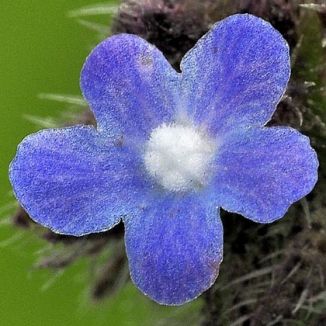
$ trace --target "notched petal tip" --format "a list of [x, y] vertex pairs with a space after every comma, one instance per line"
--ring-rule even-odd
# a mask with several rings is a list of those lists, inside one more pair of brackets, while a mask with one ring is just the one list
[[18, 147], [17, 153], [9, 168], [9, 178], [17, 199], [34, 221], [50, 229], [56, 233], [77, 236], [106, 231], [110, 229], [120, 222], [122, 215], [128, 212], [136, 203], [137, 199], [130, 195], [135, 193], [135, 180], [127, 166], [131, 161], [128, 153], [120, 153], [118, 148], [112, 145], [105, 135], [99, 133], [91, 126], [76, 126], [52, 130], [44, 130], [26, 137]]
[[219, 205], [228, 211], [240, 214], [258, 223], [270, 223], [284, 216], [290, 205], [302, 198], [312, 191], [318, 179], [318, 160], [316, 152], [310, 145], [309, 138], [301, 134], [296, 130], [286, 127], [264, 127], [241, 131], [227, 136], [216, 160], [217, 174], [213, 184], [219, 189], [215, 191]]

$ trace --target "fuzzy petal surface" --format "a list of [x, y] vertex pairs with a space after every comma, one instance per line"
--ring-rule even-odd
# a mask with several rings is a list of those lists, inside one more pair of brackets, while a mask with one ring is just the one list
[[172, 195], [157, 200], [154, 205], [144, 209], [142, 214], [125, 221], [125, 235], [126, 249], [129, 261], [130, 271], [132, 280], [141, 291], [160, 304], [171, 305], [181, 305], [195, 298], [210, 287], [214, 282], [218, 274], [220, 264], [222, 260], [223, 240], [223, 230], [218, 209], [197, 196], [188, 194], [183, 197]]
[[272, 27], [268, 22], [248, 14], [237, 14], [229, 17], [219, 22], [203, 37], [199, 40], [195, 47], [188, 52], [182, 61], [181, 66], [183, 74], [183, 103], [181, 107], [185, 109], [192, 120], [203, 126], [212, 134], [223, 134], [240, 126], [263, 126], [271, 117], [277, 105], [285, 90], [290, 74], [290, 62], [288, 45], [279, 32]]
[[113, 134], [124, 135], [129, 135], [140, 138], [146, 137], [151, 130], [164, 122], [169, 122], [174, 116], [180, 76], [176, 72], [158, 49], [138, 36], [125, 34], [120, 34], [109, 38], [99, 44], [88, 57], [81, 73], [81, 88], [84, 95], [95, 115], [99, 129], [105, 129]]
[[274, 127], [268, 128], [251, 129], [226, 135], [219, 147], [214, 167], [216, 175], [213, 181], [212, 195], [219, 205], [228, 211], [238, 213], [256, 222], [263, 223], [269, 223], [282, 217], [286, 212], [290, 205], [308, 194], [313, 188], [317, 180], [318, 161], [315, 151], [310, 147], [309, 138], [290, 128]]
[[137, 190], [143, 187], [143, 178], [137, 176], [135, 171], [139, 171], [137, 159], [121, 148], [113, 145], [110, 139], [107, 135], [97, 133], [95, 129], [91, 127], [76, 126], [68, 128], [42, 131], [26, 137], [19, 146], [17, 154], [10, 167], [10, 179], [17, 199], [35, 221], [49, 228], [58, 233], [80, 236], [85, 234], [104, 231], [110, 229], [120, 221], [122, 215], [131, 213], [138, 202], [137, 195]]

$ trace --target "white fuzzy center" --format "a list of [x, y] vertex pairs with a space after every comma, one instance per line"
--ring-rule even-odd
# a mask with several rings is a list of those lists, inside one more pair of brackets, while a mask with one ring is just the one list
[[213, 143], [208, 137], [198, 130], [191, 126], [187, 126], [175, 124], [169, 125], [164, 124], [153, 130], [146, 145], [144, 157], [145, 166], [150, 175], [156, 179], [158, 183], [168, 190], [173, 191], [184, 191], [201, 188], [207, 183], [208, 173], [208, 166], [214, 155], [215, 151], [215, 147]]

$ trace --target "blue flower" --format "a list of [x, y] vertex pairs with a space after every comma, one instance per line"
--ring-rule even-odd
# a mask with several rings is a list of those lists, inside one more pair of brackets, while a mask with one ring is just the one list
[[97, 128], [81, 126], [42, 131], [24, 138], [10, 167], [10, 178], [17, 199], [35, 221], [58, 233], [77, 236], [109, 230], [122, 220], [125, 226], [125, 242], [132, 280], [141, 291], [159, 303], [170, 305], [179, 305], [194, 299], [214, 283], [222, 260], [223, 231], [219, 213], [220, 207], [228, 211], [238, 213], [256, 222], [269, 223], [282, 217], [292, 203], [307, 195], [316, 184], [318, 163], [316, 155], [307, 138], [294, 129], [283, 127], [265, 127], [284, 92], [290, 75], [289, 49], [283, 38], [269, 23], [250, 15], [234, 15], [216, 24], [185, 56], [181, 64], [181, 73], [176, 73], [159, 50], [137, 36], [124, 34], [111, 37], [99, 44], [88, 57], [81, 73], [81, 89], [96, 118]]

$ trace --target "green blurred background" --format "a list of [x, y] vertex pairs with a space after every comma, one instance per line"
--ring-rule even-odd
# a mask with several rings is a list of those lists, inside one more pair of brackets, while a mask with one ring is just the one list
[[[79, 25], [72, 19], [67, 16], [67, 11], [98, 2], [93, 0], [57, 0], [53, 1], [33, 0], [19, 0], [7, 1], [1, 0], [0, 9], [0, 96], [1, 113], [0, 162], [0, 189], [1, 193], [0, 208], [11, 200], [10, 187], [7, 175], [8, 165], [15, 153], [16, 147], [23, 137], [36, 130], [35, 126], [24, 118], [25, 114], [45, 117], [58, 115], [65, 105], [38, 99], [37, 94], [44, 93], [80, 94], [79, 85], [79, 73], [84, 60], [92, 46], [97, 41], [94, 33]], [[67, 270], [62, 274], [54, 274], [48, 271], [35, 270], [33, 266], [41, 249], [46, 244], [33, 235], [20, 231], [6, 224], [8, 211], [1, 208], [0, 248], [0, 325], [154, 325], [172, 324], [168, 321], [189, 309], [189, 305], [181, 308], [160, 307], [146, 299], [131, 284], [114, 298], [96, 305], [88, 300], [88, 262], [80, 262]]]

